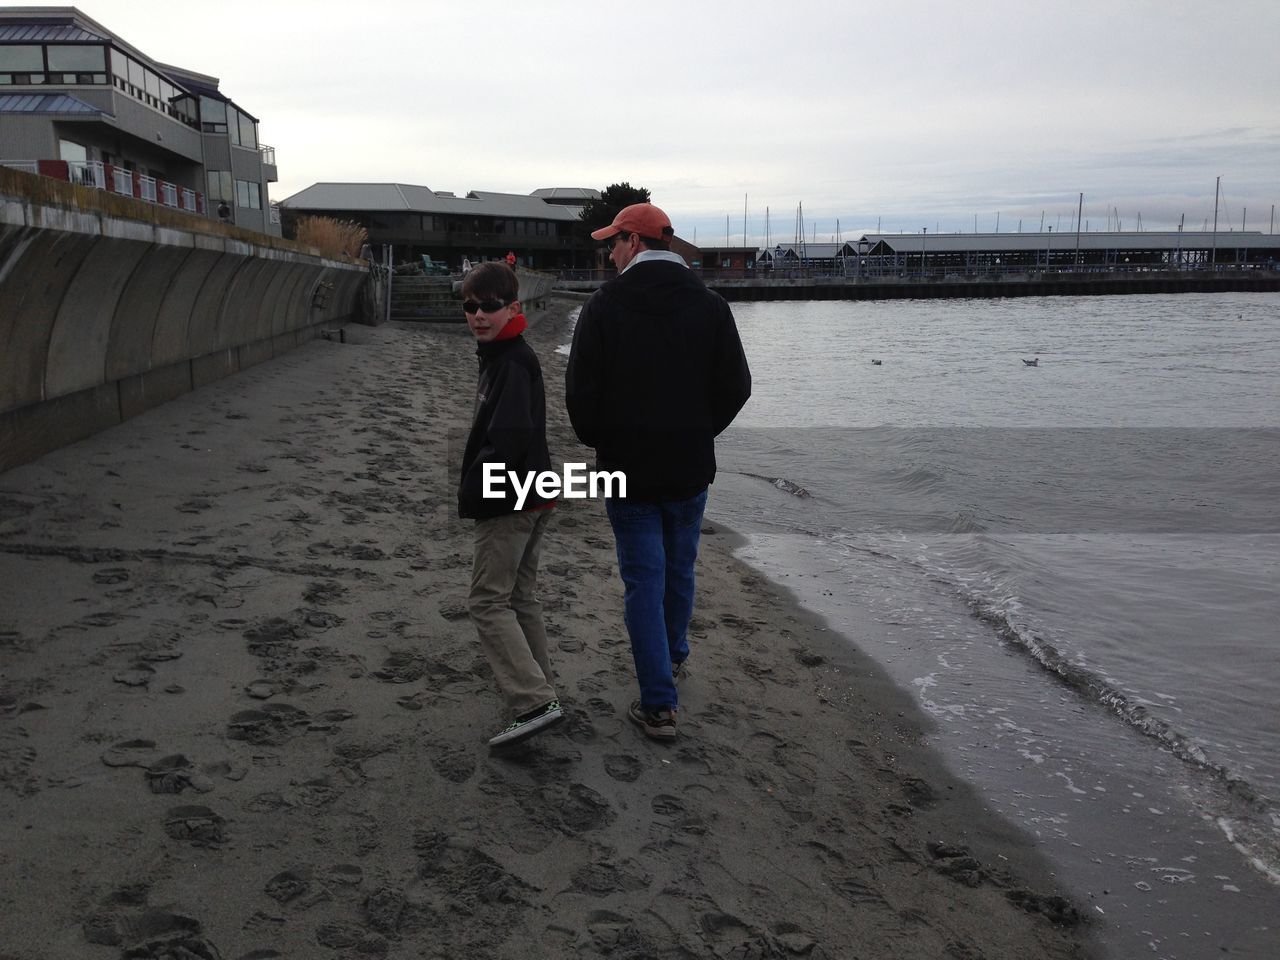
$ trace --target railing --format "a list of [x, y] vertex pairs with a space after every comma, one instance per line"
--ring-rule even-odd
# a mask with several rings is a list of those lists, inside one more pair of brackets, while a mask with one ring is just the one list
[[134, 192], [132, 172], [122, 168], [112, 167], [112, 183], [111, 190], [116, 193], [132, 196]]
[[200, 215], [205, 215], [204, 195], [197, 191], [99, 161], [21, 160], [0, 160], [0, 166], [61, 180], [155, 203], [159, 200], [165, 205]]
[[[1060, 277], [1174, 275], [1213, 271], [1223, 272], [1274, 271], [1280, 268], [1280, 263], [1268, 250], [1251, 259], [1227, 260], [1221, 250], [1216, 265], [1207, 259], [1193, 262], [1145, 263], [1056, 263], [1048, 267], [1043, 264], [982, 264], [970, 266], [927, 266], [922, 270], [919, 263], [870, 265], [858, 269], [851, 265], [843, 267], [822, 262], [799, 266], [758, 267], [754, 269], [705, 267], [698, 270], [703, 279], [720, 281], [791, 280], [848, 283], [905, 281], [930, 283], [1002, 280], [1015, 282]], [[580, 271], [560, 271], [560, 279], [585, 279]], [[613, 275], [608, 270], [602, 276]]]
[[38, 161], [12, 160], [0, 160], [0, 166], [35, 174], [39, 174]]
[[105, 177], [103, 164], [99, 161], [68, 161], [68, 170], [70, 181], [76, 184], [105, 189]]
[[276, 164], [275, 153], [275, 147], [264, 145], [260, 145], [259, 150], [262, 156], [262, 162], [273, 166]]

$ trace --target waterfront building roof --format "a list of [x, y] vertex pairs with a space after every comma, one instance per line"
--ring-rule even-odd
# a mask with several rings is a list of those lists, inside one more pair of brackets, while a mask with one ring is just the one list
[[483, 191], [471, 191], [461, 197], [447, 191], [435, 191], [426, 186], [394, 183], [317, 183], [282, 201], [282, 206], [298, 211], [403, 212], [541, 219], [556, 221], [574, 221], [578, 219], [577, 208], [548, 202], [539, 196]]
[[105, 112], [73, 96], [62, 94], [0, 94], [0, 113], [18, 113], [99, 116]]
[[[1013, 233], [863, 234], [856, 243], [862, 252], [876, 252], [879, 247], [886, 252], [906, 253], [1038, 251], [1047, 249], [1076, 249], [1077, 235], [1073, 230]], [[1077, 234], [1080, 250], [1166, 250], [1209, 249], [1215, 244], [1221, 248], [1259, 248], [1280, 246], [1280, 237], [1258, 231], [1240, 231], [1221, 229], [1215, 233], [1211, 231], [1085, 231]], [[809, 244], [810, 257], [817, 256], [813, 251], [817, 245]]]
[[554, 187], [552, 188], [540, 188], [532, 192], [532, 196], [539, 197], [548, 202], [582, 206], [589, 200], [601, 200], [601, 193], [598, 189], [579, 187]]
[[[39, 42], [71, 43], [82, 42], [109, 42], [112, 38], [106, 35], [93, 32], [78, 24], [70, 23], [21, 23], [17, 24], [0, 24], [0, 43]], [[34, 14], [47, 13], [47, 8], [30, 8]]]

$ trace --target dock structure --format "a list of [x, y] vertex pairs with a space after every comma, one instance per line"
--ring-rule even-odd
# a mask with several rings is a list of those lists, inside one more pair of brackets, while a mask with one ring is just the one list
[[[963, 298], [1280, 290], [1280, 236], [1254, 231], [1101, 232], [1059, 233], [1050, 230], [1042, 233], [946, 234], [869, 234], [843, 242], [778, 244], [736, 261], [678, 241], [672, 246], [708, 285], [730, 300]], [[556, 288], [589, 292], [613, 275], [612, 271], [561, 272]]]
[[1208, 292], [1280, 292], [1280, 272], [1273, 270], [1236, 271], [1130, 272], [1120, 271], [1058, 272], [1042, 275], [1016, 274], [964, 277], [920, 277], [844, 279], [837, 277], [782, 279], [760, 279], [706, 278], [707, 285], [730, 301], [929, 299], [1158, 294]]
[[1256, 231], [1185, 231], [1055, 232], [1051, 229], [1036, 233], [869, 234], [841, 243], [776, 245], [759, 253], [756, 276], [816, 277], [833, 275], [848, 279], [926, 278], [949, 279], [1054, 273], [1184, 271], [1231, 269], [1276, 268], [1280, 263], [1280, 236]]

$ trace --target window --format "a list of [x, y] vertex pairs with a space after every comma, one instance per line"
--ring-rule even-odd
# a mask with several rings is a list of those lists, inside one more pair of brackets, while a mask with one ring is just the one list
[[64, 139], [59, 139], [59, 158], [64, 161], [84, 163], [88, 160], [87, 148], [80, 144]]
[[261, 209], [260, 184], [243, 180], [236, 180], [236, 206], [254, 209]]
[[249, 117], [242, 112], [239, 115], [239, 141], [242, 146], [253, 149], [256, 149], [258, 145], [256, 131], [256, 123]]
[[180, 94], [173, 104], [174, 110], [179, 119], [188, 124], [194, 126], [196, 125], [198, 114], [198, 107], [196, 102], [193, 98]]
[[106, 72], [105, 48], [97, 45], [51, 45], [47, 47], [48, 70], [52, 72], [63, 71], [82, 73]]
[[226, 201], [230, 202], [233, 198], [233, 188], [231, 171], [223, 170], [207, 170], [207, 176], [208, 184], [207, 197], [210, 202]]
[[227, 132], [226, 115], [226, 102], [202, 96], [200, 100], [200, 113], [202, 124], [202, 128], [205, 132], [222, 133]]
[[0, 45], [0, 72], [43, 72], [44, 68], [42, 49], [39, 45]]
[[226, 104], [226, 130], [229, 134], [231, 143], [238, 145], [241, 143], [240, 136], [239, 113], [232, 105]]

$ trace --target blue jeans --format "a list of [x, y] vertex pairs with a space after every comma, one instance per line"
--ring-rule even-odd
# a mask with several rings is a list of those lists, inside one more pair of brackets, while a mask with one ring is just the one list
[[653, 710], [677, 708], [678, 700], [671, 665], [688, 658], [688, 627], [693, 613], [695, 585], [694, 568], [707, 496], [706, 490], [687, 500], [651, 502], [640, 502], [607, 498], [605, 504], [615, 537], [620, 574], [625, 585], [624, 618], [629, 634], [643, 708]]

